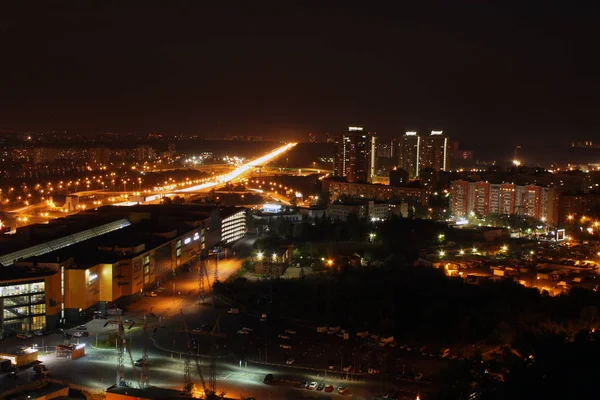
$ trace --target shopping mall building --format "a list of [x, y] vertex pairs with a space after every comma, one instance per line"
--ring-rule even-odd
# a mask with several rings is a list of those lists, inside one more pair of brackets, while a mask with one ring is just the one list
[[171, 278], [180, 270], [191, 267], [216, 246], [225, 246], [244, 236], [246, 231], [245, 210], [239, 208], [190, 205], [142, 205], [130, 207], [106, 207], [51, 221], [47, 224], [32, 225], [20, 228], [12, 235], [5, 235], [0, 240], [0, 336], [18, 332], [54, 328], [60, 323], [77, 321], [83, 314], [99, 309], [105, 309], [110, 302], [122, 305], [135, 301], [144, 292]]

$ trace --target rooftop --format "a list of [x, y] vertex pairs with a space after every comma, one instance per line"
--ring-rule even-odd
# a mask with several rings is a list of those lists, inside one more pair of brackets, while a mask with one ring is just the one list
[[56, 272], [47, 268], [27, 267], [23, 267], [10, 266], [6, 267], [0, 267], [0, 282], [8, 281], [21, 280], [25, 280], [37, 278], [41, 278], [47, 276], [53, 275]]

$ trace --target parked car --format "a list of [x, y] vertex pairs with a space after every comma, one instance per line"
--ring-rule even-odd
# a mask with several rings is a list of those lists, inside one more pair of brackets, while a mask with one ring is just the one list
[[36, 336], [44, 336], [44, 335], [43, 331], [39, 330], [35, 330], [34, 332], [33, 330], [33, 334]]
[[284, 344], [280, 344], [280, 348], [287, 349], [292, 349], [292, 346], [290, 345]]
[[19, 333], [15, 336], [18, 338], [23, 340], [26, 339], [31, 338], [29, 337], [24, 333]]
[[122, 322], [125, 324], [135, 324], [135, 321], [130, 319], [127, 319]]
[[294, 358], [289, 358], [286, 360], [286, 364], [289, 365], [290, 365], [294, 364], [295, 360]]
[[79, 330], [87, 330], [87, 327], [84, 325], [80, 325], [79, 327], [78, 325], [76, 329]]
[[321, 391], [325, 388], [325, 384], [322, 382], [321, 383], [320, 382], [316, 388], [317, 391]]
[[150, 291], [152, 292], [145, 292], [145, 296], [148, 297], [157, 297], [158, 295], [158, 293], [154, 291]]
[[309, 390], [315, 390], [318, 385], [318, 383], [313, 381], [313, 382], [310, 383], [308, 387]]
[[250, 333], [247, 330], [243, 329], [240, 330], [236, 332], [239, 334], [241, 334], [246, 335]]
[[145, 364], [145, 362], [143, 358], [139, 359], [135, 361], [135, 366], [139, 367], [143, 367]]
[[265, 384], [272, 384], [274, 380], [274, 378], [273, 374], [267, 374], [264, 379], [263, 382]]
[[325, 386], [324, 391], [329, 393], [334, 391], [334, 386], [330, 384]]
[[283, 339], [289, 339], [291, 338], [287, 335], [280, 334], [279, 333], [278, 338]]
[[304, 381], [300, 384], [300, 388], [307, 388], [309, 384], [309, 382], [305, 381]]
[[286, 329], [285, 332], [286, 333], [291, 334], [295, 334], [298, 333], [294, 330], [290, 329]]
[[73, 333], [72, 337], [79, 338], [83, 337], [83, 332], [81, 331], [77, 331]]
[[238, 308], [230, 308], [228, 311], [229, 314], [239, 314], [240, 312]]
[[345, 395], [349, 394], [349, 390], [347, 388], [343, 387], [339, 387], [337, 391], [338, 391], [338, 394], [343, 395]]

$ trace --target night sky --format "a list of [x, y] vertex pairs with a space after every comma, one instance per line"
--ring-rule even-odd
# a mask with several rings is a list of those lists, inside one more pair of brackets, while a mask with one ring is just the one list
[[304, 1], [254, 2], [164, 1], [161, 8], [154, 2], [60, 2], [39, 1], [0, 6], [0, 129], [23, 130], [65, 129], [86, 132], [121, 131], [158, 132], [194, 132], [208, 136], [241, 134], [302, 139], [307, 132], [338, 133], [349, 125], [360, 124], [389, 138], [409, 129], [443, 129], [467, 148], [526, 145], [544, 141], [581, 138], [600, 139], [597, 128], [600, 90], [598, 54], [599, 14], [596, 9], [560, 8], [541, 3], [525, 8], [513, 8], [486, 1], [406, 2], [407, 6], [378, 7], [375, 2], [328, 2], [328, 8]]

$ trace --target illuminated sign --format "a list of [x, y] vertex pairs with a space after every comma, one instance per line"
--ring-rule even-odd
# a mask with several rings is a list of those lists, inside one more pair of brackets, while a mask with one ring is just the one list
[[264, 204], [263, 207], [263, 211], [266, 212], [272, 213], [276, 213], [280, 212], [281, 208], [281, 205], [277, 204]]
[[407, 136], [416, 136], [417, 134], [417, 132], [415, 131], [408, 131], [404, 134]]
[[363, 127], [349, 127], [348, 130], [351, 131], [362, 131], [363, 129]]
[[557, 241], [561, 241], [565, 240], [565, 229], [558, 229], [556, 232], [556, 239]]
[[187, 238], [184, 240], [184, 244], [189, 244], [191, 242], [191, 238]]
[[443, 131], [431, 131], [431, 135], [442, 135], [443, 133]]
[[199, 233], [197, 232], [195, 232], [193, 238], [194, 242], [195, 241], [199, 239]]

